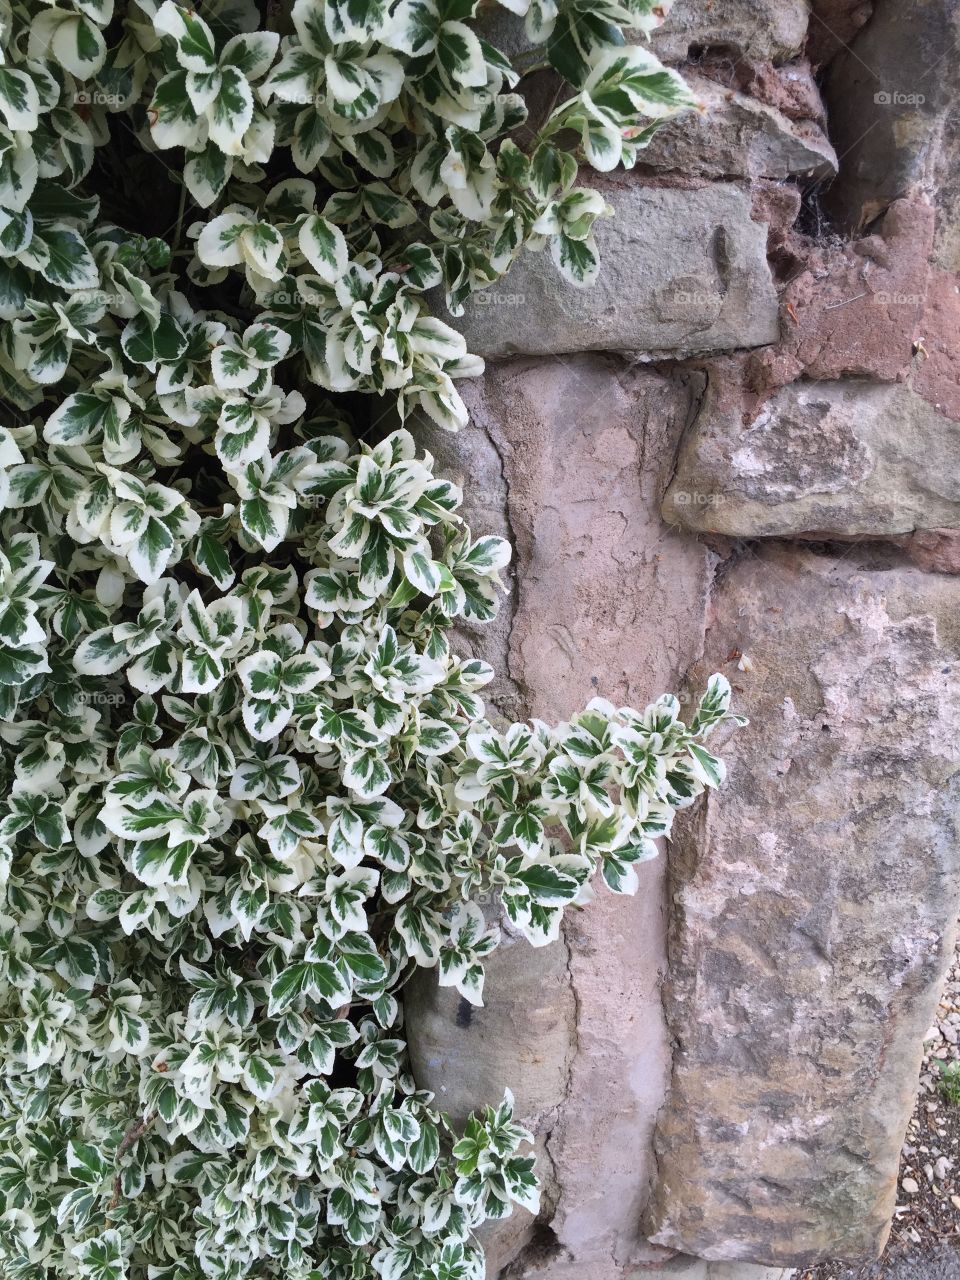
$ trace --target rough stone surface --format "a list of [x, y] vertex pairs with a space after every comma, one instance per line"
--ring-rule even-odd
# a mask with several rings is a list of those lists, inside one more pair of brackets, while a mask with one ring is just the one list
[[654, 358], [757, 346], [775, 341], [779, 331], [776, 294], [765, 256], [765, 226], [751, 219], [750, 191], [731, 182], [684, 189], [591, 179], [613, 205], [617, 216], [598, 224], [597, 238], [603, 260], [599, 280], [591, 289], [577, 290], [563, 283], [547, 253], [523, 255], [500, 285], [474, 297], [458, 325], [472, 352], [491, 358], [522, 354], [554, 354], [588, 350], [630, 351]]
[[720, 85], [705, 77], [688, 74], [686, 80], [697, 96], [701, 109], [686, 113], [661, 127], [641, 156], [644, 166], [715, 178], [787, 178], [796, 174], [824, 180], [837, 172], [836, 155], [821, 127], [813, 119], [791, 120], [776, 107]]
[[766, 62], [737, 62], [739, 88], [758, 100], [777, 109], [789, 119], [799, 121], [813, 121], [819, 124], [826, 124], [825, 108], [809, 62], [806, 59], [779, 66]]
[[960, 527], [960, 424], [949, 420], [908, 386], [843, 382], [793, 383], [777, 393], [745, 425], [736, 405], [725, 404], [715, 390], [708, 389], [696, 421], [681, 446], [676, 473], [664, 500], [664, 516], [668, 521], [698, 532], [714, 532], [738, 537], [789, 536], [812, 533], [877, 536]]
[[683, 62], [691, 51], [720, 46], [743, 56], [759, 60], [785, 61], [799, 53], [804, 43], [808, 22], [808, 9], [804, 0], [726, 0], [721, 5], [712, 0], [677, 0], [665, 23], [653, 33], [651, 42], [654, 51], [666, 61]]
[[[512, 605], [493, 650], [505, 656], [510, 712], [556, 720], [600, 695], [637, 704], [673, 687], [701, 644], [710, 556], [705, 548], [666, 529], [657, 515], [670, 460], [690, 411], [690, 387], [616, 359], [579, 356], [570, 359], [491, 366], [482, 380], [466, 385], [473, 421], [457, 439], [465, 449], [452, 476], [477, 484], [486, 513], [504, 512], [517, 552]], [[642, 865], [640, 893], [628, 900], [600, 892], [590, 908], [571, 916], [562, 946], [542, 958], [517, 945], [502, 954], [488, 982], [488, 1007], [473, 1013], [468, 1027], [458, 1026], [456, 1003], [421, 986], [413, 990], [408, 1008], [418, 1080], [464, 1110], [473, 1096], [493, 1097], [512, 1076], [544, 1124], [548, 1179], [558, 1188], [547, 1233], [551, 1247], [519, 1257], [509, 1275], [547, 1274], [553, 1280], [618, 1280], [651, 1255], [639, 1232], [639, 1219], [654, 1172], [650, 1136], [670, 1066], [658, 986], [664, 963], [663, 860]], [[566, 1056], [562, 1030], [573, 992], [576, 1032]], [[438, 454], [443, 441], [425, 430], [419, 439]], [[497, 1249], [498, 1262], [519, 1245], [515, 1236]], [[487, 655], [483, 634], [476, 635], [474, 649]], [[526, 1022], [528, 1005], [544, 1035]], [[464, 471], [475, 464], [483, 469], [475, 478]], [[570, 988], [559, 982], [566, 965]], [[563, 1098], [551, 1115], [559, 1087]]]
[[826, 110], [809, 59], [803, 58], [779, 65], [766, 61], [757, 61], [716, 50], [707, 52], [696, 60], [695, 72], [685, 67], [683, 75], [707, 78], [722, 88], [741, 92], [761, 103], [775, 108], [790, 120], [814, 122], [821, 125], [826, 125]]
[[956, 274], [934, 270], [928, 282], [926, 307], [922, 327], [922, 357], [919, 361], [913, 384], [920, 393], [948, 417], [960, 422], [960, 277]]
[[828, 207], [845, 228], [856, 231], [869, 223], [889, 204], [918, 184], [930, 187], [936, 184], [941, 138], [955, 104], [955, 92], [960, 64], [957, 41], [960, 34], [960, 9], [954, 0], [919, 0], [905, 5], [902, 0], [876, 0], [873, 16], [853, 40], [833, 61], [826, 82], [825, 95], [830, 115], [832, 140], [844, 162], [841, 177], [828, 194]]
[[[477, 1011], [449, 988], [438, 988], [431, 973], [424, 971], [408, 994], [418, 1011], [409, 1038], [415, 1076], [429, 1080], [441, 1108], [460, 1126], [474, 1108], [501, 1101], [505, 1087], [514, 1091], [518, 1112], [533, 1121], [551, 1112], [564, 1095], [575, 1032], [575, 1004], [567, 982], [567, 965], [563, 947], [533, 949], [506, 927], [503, 932], [503, 943], [489, 963], [485, 1005]], [[509, 991], [502, 974], [509, 975]]]
[[[631, 175], [589, 176], [617, 211], [597, 229], [604, 265], [597, 288], [579, 292], [562, 283], [548, 255], [528, 255], [459, 322], [471, 349], [491, 360], [483, 380], [461, 384], [473, 421], [457, 438], [419, 426], [443, 473], [464, 482], [471, 525], [510, 537], [516, 549], [505, 610], [493, 627], [459, 632], [457, 647], [485, 655], [499, 671], [489, 699], [503, 716], [562, 718], [596, 694], [641, 704], [689, 671], [692, 690], [715, 668], [726, 669], [753, 724], [725, 747], [731, 783], [684, 825], [667, 861], [645, 864], [638, 899], [599, 898], [569, 919], [561, 945], [539, 952], [508, 944], [491, 963], [485, 1009], [471, 1010], [422, 974], [407, 996], [414, 1070], [457, 1120], [510, 1085], [536, 1134], [545, 1201], [539, 1222], [521, 1213], [484, 1231], [490, 1274], [505, 1280], [787, 1280], [789, 1265], [877, 1253], [894, 1200], [898, 1150], [960, 891], [955, 832], [960, 704], [960, 113], [954, 108], [959, 0], [678, 0], [653, 46], [689, 76], [705, 107], [665, 126]], [[549, 70], [525, 77], [533, 133], [556, 99], [556, 77]], [[508, 50], [524, 48], [523, 20], [494, 4], [485, 20]]]
[[783, 346], [801, 364], [810, 378], [871, 377], [890, 382], [905, 377], [912, 364], [915, 342], [922, 332], [929, 259], [933, 241], [934, 209], [920, 198], [895, 202], [878, 225], [876, 233], [849, 244], [837, 241], [804, 243], [805, 268], [788, 286], [784, 295]]
[[726, 667], [737, 690], [738, 709], [752, 718], [723, 748], [731, 770], [725, 791], [685, 822], [670, 850], [670, 977], [664, 997], [675, 1044], [671, 1093], [657, 1125], [658, 1179], [648, 1220], [654, 1241], [706, 1258], [800, 1265], [826, 1257], [875, 1257], [885, 1238], [895, 1199], [898, 1155], [913, 1102], [924, 1031], [930, 1024], [953, 947], [960, 871], [956, 812], [960, 798], [960, 583], [879, 556], [870, 565], [770, 545], [728, 567], [718, 584], [704, 658], [695, 674]]
[[708, 1265], [708, 1280], [790, 1280], [795, 1274], [794, 1270], [777, 1267], [769, 1267], [733, 1262], [715, 1262]]
[[960, 574], [960, 530], [929, 530], [916, 533], [903, 542], [912, 561], [922, 568], [932, 572]]
[[[488, 1103], [499, 1104], [507, 1087], [514, 1092], [517, 1110], [535, 1134], [538, 1162], [546, 1208], [556, 1201], [559, 1189], [550, 1164], [549, 1139], [557, 1120], [557, 1111], [566, 1094], [576, 1039], [576, 1001], [569, 980], [569, 958], [565, 944], [533, 950], [501, 921], [504, 941], [488, 962], [484, 1008], [476, 1009], [449, 988], [439, 988], [431, 971], [421, 971], [407, 990], [408, 1039], [415, 1078], [436, 1092], [438, 1105], [459, 1129], [471, 1111]], [[507, 1221], [485, 1225], [481, 1232], [487, 1256], [488, 1273], [493, 1276], [532, 1239], [534, 1224], [530, 1214], [517, 1210]]]
[[933, 197], [938, 209], [938, 222], [935, 243], [934, 264], [943, 270], [954, 273], [960, 272], [960, 112], [955, 109], [944, 118], [933, 183]]

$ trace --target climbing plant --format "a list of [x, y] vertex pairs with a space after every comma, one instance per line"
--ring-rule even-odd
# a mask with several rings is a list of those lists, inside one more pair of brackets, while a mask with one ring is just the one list
[[[676, 812], [724, 775], [703, 741], [728, 714], [729, 686], [715, 676], [688, 726], [671, 696], [638, 713], [598, 699], [563, 725], [493, 723], [481, 699], [491, 668], [450, 650], [451, 623], [493, 618], [508, 544], [471, 533], [457, 513], [462, 496], [415, 444], [418, 413], [454, 430], [467, 422], [454, 382], [483, 368], [437, 311], [457, 313], [525, 250], [546, 250], [572, 285], [588, 284], [599, 268], [592, 224], [610, 212], [602, 196], [578, 183], [578, 155], [600, 170], [632, 164], [655, 124], [692, 101], [682, 81], [644, 48], [622, 43], [621, 25], [645, 35], [669, 6], [649, 0], [507, 0], [508, 14], [477, 15], [477, 0], [306, 0], [263, 14], [248, 0], [209, 0], [197, 13], [167, 0], [2, 0], [0, 83], [0, 534], [0, 1270], [6, 1280], [474, 1279], [484, 1273], [474, 1227], [537, 1203], [537, 1180], [508, 1096], [455, 1134], [408, 1072], [400, 994], [413, 969], [426, 965], [475, 1005], [498, 932], [477, 903], [495, 895], [508, 923], [538, 946], [556, 939], [564, 908], [587, 903], [596, 871], [614, 892], [629, 894]], [[531, 124], [517, 82], [541, 63], [564, 77], [551, 105]], [[489, 37], [504, 21], [526, 31], [517, 70]]]

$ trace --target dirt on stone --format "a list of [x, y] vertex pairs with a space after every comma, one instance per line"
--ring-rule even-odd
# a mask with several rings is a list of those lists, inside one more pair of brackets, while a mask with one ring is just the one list
[[826, 1262], [813, 1269], [799, 1271], [795, 1280], [960, 1280], [960, 1104], [948, 1100], [941, 1087], [940, 1074], [945, 1065], [960, 1059], [960, 954], [951, 968], [935, 1021], [925, 1039], [917, 1105], [910, 1122], [902, 1152], [898, 1183], [898, 1197], [890, 1238], [881, 1259], [859, 1267], [840, 1262]]

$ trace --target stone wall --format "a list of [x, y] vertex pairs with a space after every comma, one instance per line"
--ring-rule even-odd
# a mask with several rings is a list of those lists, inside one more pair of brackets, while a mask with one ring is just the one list
[[472, 423], [458, 438], [420, 432], [447, 471], [465, 480], [471, 523], [509, 536], [516, 547], [509, 601], [497, 626], [460, 637], [499, 668], [494, 704], [507, 717], [564, 718], [595, 694], [641, 704], [668, 688], [698, 689], [711, 670], [726, 671], [752, 724], [725, 743], [729, 783], [682, 824], [664, 857], [641, 867], [641, 893], [629, 901], [604, 895], [569, 920], [562, 946], [542, 951], [507, 944], [491, 964], [486, 1007], [472, 1011], [424, 975], [407, 997], [415, 1073], [456, 1119], [510, 1085], [537, 1137], [546, 1194], [539, 1222], [519, 1214], [487, 1233], [491, 1270], [510, 1280], [767, 1280], [822, 1257], [871, 1258], [882, 1248], [894, 1202], [898, 1154], [960, 904], [960, 341], [960, 112], [956, 104], [960, 0], [679, 0], [655, 42], [694, 82], [704, 109], [664, 129], [636, 171], [599, 180], [618, 215], [599, 231], [607, 265], [597, 289], [579, 293], [560, 285], [548, 260], [529, 255], [495, 291], [474, 300], [464, 325], [471, 348], [489, 359], [485, 377], [467, 386]]

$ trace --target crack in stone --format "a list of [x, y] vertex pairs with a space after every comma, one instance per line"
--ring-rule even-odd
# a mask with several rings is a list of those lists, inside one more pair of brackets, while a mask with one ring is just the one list
[[529, 714], [529, 690], [522, 674], [522, 664], [517, 661], [514, 654], [514, 631], [520, 607], [522, 584], [524, 576], [520, 543], [513, 522], [511, 508], [511, 486], [508, 469], [502, 443], [493, 424], [484, 425], [483, 430], [496, 456], [500, 472], [504, 521], [514, 554], [510, 578], [508, 597], [500, 608], [506, 608], [508, 617], [504, 649], [508, 677], [517, 693], [517, 699], [524, 713]]

